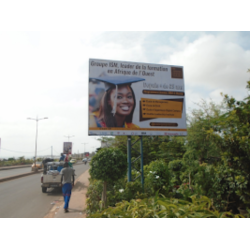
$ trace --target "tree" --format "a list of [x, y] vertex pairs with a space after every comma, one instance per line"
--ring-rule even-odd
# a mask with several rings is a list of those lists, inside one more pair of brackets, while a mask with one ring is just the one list
[[[199, 172], [203, 171], [203, 174], [198, 173], [195, 177], [196, 185], [199, 181], [199, 186], [213, 197], [215, 201], [217, 199], [218, 203], [224, 204], [230, 210], [237, 212], [239, 207], [250, 208], [250, 171], [249, 167], [250, 163], [250, 96], [246, 97], [243, 101], [238, 101], [234, 98], [224, 94], [224, 104], [220, 110], [214, 105], [202, 105], [202, 110], [192, 112], [193, 115], [188, 133], [188, 150], [193, 149], [194, 154], [194, 158], [199, 159], [200, 163], [212, 156], [221, 159], [218, 163], [211, 166], [199, 168]], [[206, 182], [206, 187], [202, 179], [209, 173], [210, 182]], [[250, 81], [248, 81], [246, 88], [250, 91]]]
[[[230, 201], [234, 203], [234, 209], [241, 205], [250, 209], [250, 200], [249, 196], [250, 192], [250, 121], [250, 94], [242, 101], [235, 100], [235, 98], [224, 95], [224, 102], [228, 110], [216, 120], [214, 124], [213, 130], [220, 134], [220, 140], [215, 141], [220, 148], [222, 159], [224, 163], [224, 175], [228, 183], [228, 188], [230, 191], [229, 195]], [[250, 81], [248, 81], [246, 88], [250, 91]]]
[[25, 158], [26, 157], [22, 156], [18, 158], [19, 163], [21, 164], [25, 163]]
[[99, 150], [96, 154], [92, 159], [91, 164], [90, 162], [91, 167], [89, 172], [92, 178], [103, 181], [103, 194], [102, 199], [103, 203], [103, 207], [106, 207], [106, 203], [107, 199], [106, 194], [107, 182], [112, 183], [124, 177], [125, 177], [127, 170], [127, 164], [126, 155], [122, 153], [119, 149], [115, 148], [104, 148], [100, 150]]
[[218, 146], [217, 141], [221, 139], [220, 135], [213, 130], [213, 127], [216, 119], [218, 119], [222, 114], [224, 110], [222, 103], [218, 105], [211, 101], [208, 103], [202, 99], [202, 102], [198, 104], [199, 109], [194, 109], [191, 114], [188, 118], [188, 123], [187, 150], [195, 151], [196, 156], [200, 164], [211, 157], [220, 158], [220, 150]]
[[167, 137], [161, 139], [164, 139], [160, 145], [159, 146], [159, 158], [163, 158], [166, 163], [168, 163], [174, 160], [181, 160], [186, 151], [186, 147], [185, 142], [186, 144], [186, 138], [184, 137], [171, 137], [167, 136]]

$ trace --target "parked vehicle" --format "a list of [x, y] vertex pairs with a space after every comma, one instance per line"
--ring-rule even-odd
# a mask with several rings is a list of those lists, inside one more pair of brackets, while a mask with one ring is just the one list
[[42, 175], [41, 176], [41, 184], [42, 192], [46, 194], [47, 188], [60, 188], [62, 187], [61, 180], [60, 169], [62, 168], [59, 166], [63, 166], [64, 162], [48, 162], [44, 164], [44, 170]]
[[[36, 162], [36, 168], [39, 169], [44, 169], [44, 164], [48, 162], [52, 162], [55, 160], [51, 158], [46, 158], [41, 162]], [[35, 163], [33, 163], [31, 167], [31, 171], [35, 171]]]
[[38, 169], [42, 169], [43, 167], [42, 162], [36, 162], [36, 165], [34, 162], [31, 167], [31, 171], [35, 171], [36, 167]]

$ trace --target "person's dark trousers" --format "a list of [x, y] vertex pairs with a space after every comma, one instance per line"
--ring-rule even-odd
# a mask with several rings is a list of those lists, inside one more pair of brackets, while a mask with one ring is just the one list
[[62, 187], [62, 191], [64, 198], [64, 203], [65, 201], [64, 208], [64, 209], [68, 209], [70, 199], [71, 195], [72, 186], [71, 183], [65, 183]]

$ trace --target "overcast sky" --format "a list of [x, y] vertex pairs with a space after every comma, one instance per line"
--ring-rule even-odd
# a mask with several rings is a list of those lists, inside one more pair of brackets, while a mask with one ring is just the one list
[[[70, 138], [73, 143], [73, 153], [83, 152], [85, 143], [85, 151], [94, 151], [100, 144], [96, 137], [88, 137], [88, 108], [88, 58], [118, 60], [147, 63], [180, 65], [184, 67], [187, 112], [196, 107], [194, 103], [199, 102], [202, 98], [207, 100], [211, 99], [217, 102], [221, 101], [220, 92], [226, 93], [242, 100], [247, 94], [245, 87], [250, 75], [247, 71], [250, 67], [250, 32], [195, 32], [135, 31], [109, 31], [105, 32], [93, 31], [76, 31], [79, 25], [71, 29], [66, 25], [76, 18], [73, 12], [63, 19], [63, 10], [67, 10], [68, 6], [64, 2], [57, 20], [53, 10], [58, 10], [57, 6], [52, 4], [49, 9], [42, 8], [36, 20], [36, 14], [28, 12], [23, 1], [21, 6], [17, 1], [14, 9], [10, 3], [6, 12], [1, 2], [0, 19], [1, 23], [0, 38], [0, 85], [1, 89], [0, 106], [0, 133], [1, 143], [0, 158], [9, 157], [34, 156], [35, 144], [36, 122], [26, 118], [30, 117], [37, 118], [48, 117], [48, 120], [39, 120], [38, 131], [38, 155], [50, 155], [52, 146], [54, 155], [62, 152], [63, 142], [68, 140], [67, 136], [75, 136]], [[91, 24], [95, 22], [95, 29], [102, 21], [102, 17], [84, 12]], [[118, 13], [114, 13], [114, 19], [107, 15], [103, 21], [114, 21], [114, 30], [119, 30], [120, 21]], [[56, 27], [52, 25], [60, 19], [64, 21], [57, 31], [21, 31], [24, 30], [52, 30]], [[132, 24], [140, 31], [139, 19], [134, 19]], [[152, 23], [148, 21], [148, 25], [144, 26], [145, 30], [153, 29]], [[81, 9], [75, 8], [78, 16]], [[43, 20], [45, 27], [38, 21]], [[98, 14], [103, 5], [99, 5]], [[128, 20], [123, 19], [123, 25]], [[20, 27], [20, 21], [25, 28]], [[64, 26], [66, 30], [74, 31], [62, 31]], [[157, 9], [160, 14], [162, 9]], [[140, 19], [142, 24], [145, 20]], [[29, 4], [34, 2], [28, 0]], [[22, 12], [17, 10], [22, 8]], [[102, 30], [107, 30], [102, 26]], [[178, 26], [178, 30], [183, 26]]]

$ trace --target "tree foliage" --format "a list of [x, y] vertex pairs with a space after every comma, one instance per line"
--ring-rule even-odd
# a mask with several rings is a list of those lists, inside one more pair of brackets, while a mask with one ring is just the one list
[[125, 176], [127, 171], [127, 164], [126, 155], [122, 153], [119, 149], [115, 148], [104, 148], [97, 152], [97, 154], [92, 158], [91, 163], [90, 162], [91, 167], [89, 172], [92, 178], [108, 182], [113, 182]]

